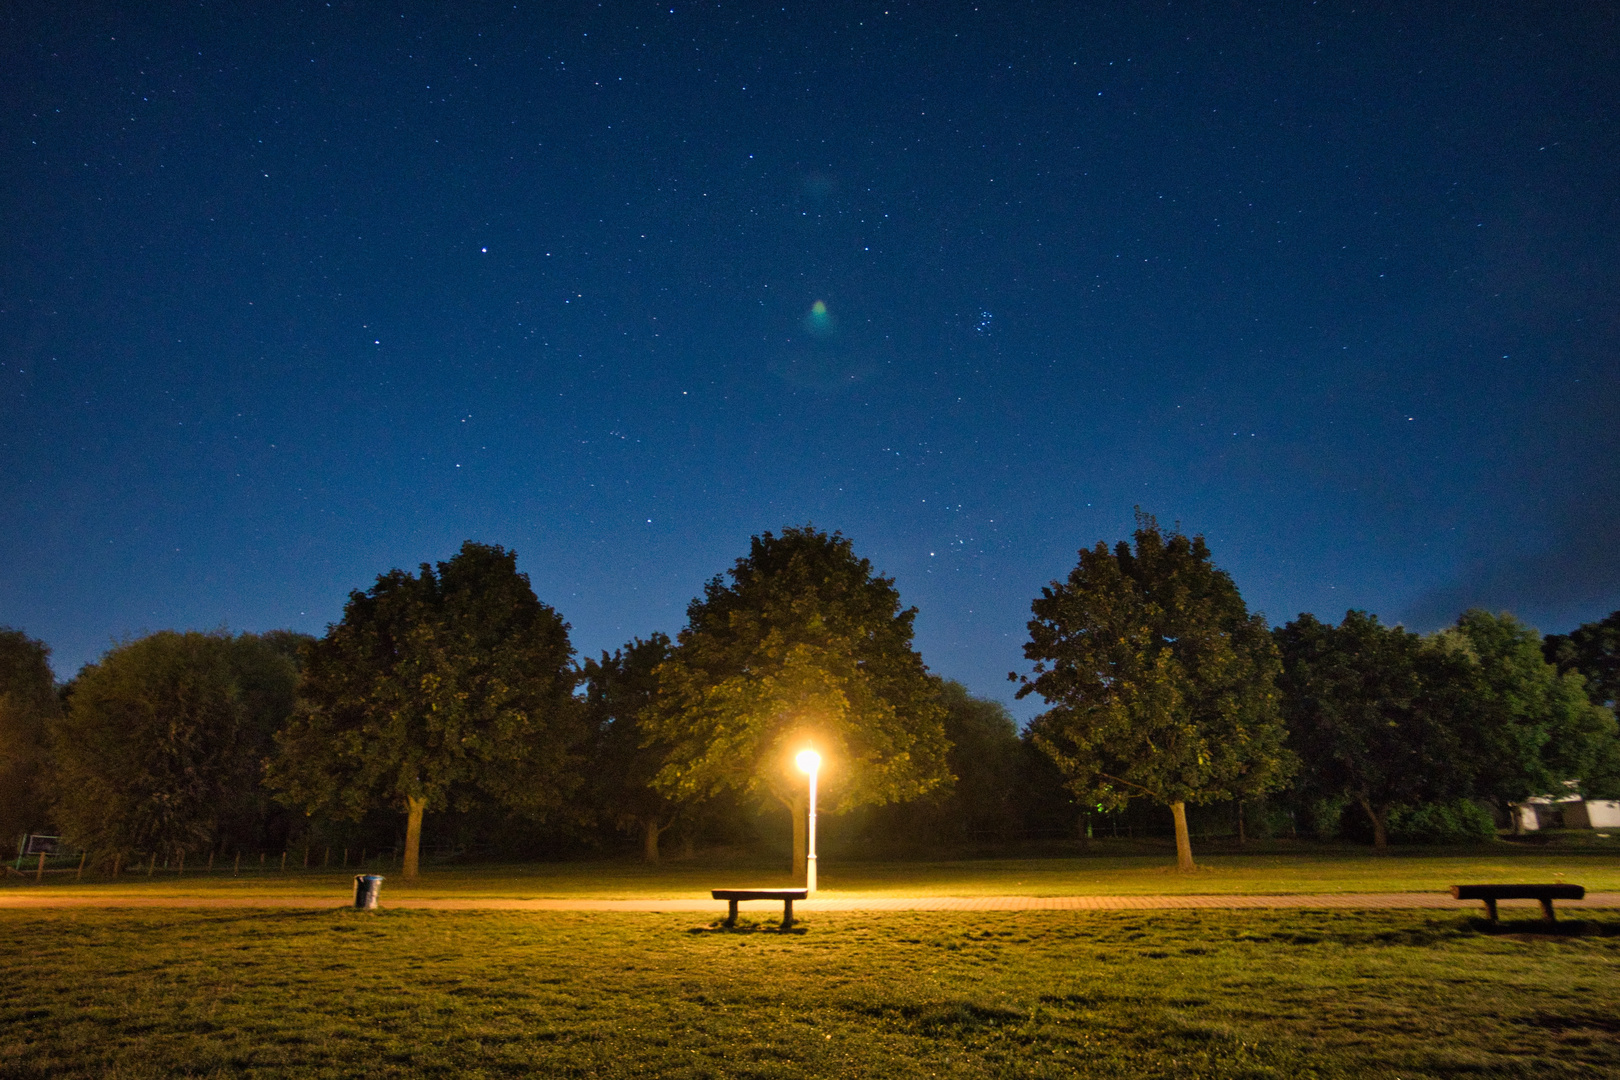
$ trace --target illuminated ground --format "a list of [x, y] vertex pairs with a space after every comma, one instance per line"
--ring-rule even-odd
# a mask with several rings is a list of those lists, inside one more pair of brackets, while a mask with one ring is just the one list
[[[1055, 858], [888, 862], [822, 861], [820, 896], [829, 901], [855, 898], [1149, 896], [1443, 892], [1450, 884], [1469, 881], [1569, 881], [1595, 892], [1620, 892], [1620, 838], [1562, 837], [1546, 847], [1506, 842], [1461, 849], [1397, 848], [1380, 857], [1365, 848], [1278, 844], [1241, 854], [1217, 851], [1200, 852], [1201, 869], [1193, 875], [1173, 872], [1170, 853], [1136, 845], [1130, 848], [1103, 846], [1092, 855]], [[418, 883], [406, 884], [393, 867], [372, 859], [366, 870], [385, 874], [384, 900], [455, 898], [640, 900], [698, 900], [717, 886], [786, 886], [794, 883], [776, 861], [711, 856], [700, 860], [651, 867], [632, 861], [496, 866], [428, 866]], [[274, 856], [261, 872], [250, 859], [237, 877], [222, 862], [213, 873], [124, 873], [114, 881], [91, 874], [76, 882], [71, 873], [48, 875], [42, 887], [12, 876], [0, 888], [0, 898], [42, 891], [57, 896], [340, 896], [346, 893], [355, 868], [303, 871], [278, 872]]]
[[779, 934], [757, 924], [731, 934], [692, 914], [165, 910], [0, 910], [0, 1077], [292, 1076], [1183, 1077], [1620, 1076], [1620, 912], [1594, 912], [1556, 937], [1527, 920], [1492, 934], [1464, 914], [1408, 911], [957, 912], [813, 914], [799, 933]]

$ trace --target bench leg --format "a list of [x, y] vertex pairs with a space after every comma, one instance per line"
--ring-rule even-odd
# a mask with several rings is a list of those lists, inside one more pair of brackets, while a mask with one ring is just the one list
[[1556, 918], [1554, 912], [1552, 899], [1549, 897], [1541, 897], [1540, 902], [1544, 918], [1550, 922], [1556, 922]]
[[738, 915], [738, 902], [735, 898], [729, 901], [729, 912], [724, 924], [728, 927], [735, 927]]
[[790, 898], [784, 898], [784, 917], [781, 925], [781, 929], [788, 929], [794, 924], [793, 911], [793, 900]]
[[1498, 920], [1497, 901], [1493, 898], [1485, 898], [1484, 900], [1489, 920], [1495, 924]]

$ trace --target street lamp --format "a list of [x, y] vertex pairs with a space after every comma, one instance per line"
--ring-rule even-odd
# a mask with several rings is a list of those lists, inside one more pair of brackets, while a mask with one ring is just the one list
[[809, 776], [809, 796], [807, 860], [807, 895], [815, 895], [817, 884], [816, 826], [817, 790], [817, 776], [821, 761], [820, 755], [814, 750], [806, 749], [798, 754], [796, 760], [798, 767]]

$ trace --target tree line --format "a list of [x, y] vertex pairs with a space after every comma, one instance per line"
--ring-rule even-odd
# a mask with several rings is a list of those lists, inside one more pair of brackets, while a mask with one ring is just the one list
[[916, 613], [843, 535], [804, 526], [762, 535], [688, 606], [686, 625], [581, 661], [561, 615], [537, 597], [511, 551], [469, 541], [449, 561], [386, 573], [350, 598], [324, 636], [163, 631], [122, 643], [57, 687], [43, 643], [0, 629], [0, 837], [49, 827], [111, 865], [142, 855], [285, 849], [318, 836], [361, 835], [401, 851], [406, 876], [417, 874], [425, 822], [455, 820], [464, 831], [554, 851], [602, 848], [627, 835], [655, 862], [672, 829], [683, 842], [748, 839], [748, 822], [791, 820], [795, 871], [804, 871], [805, 780], [791, 765], [795, 751], [811, 745], [824, 757], [822, 810], [851, 820], [867, 845], [995, 843], [1044, 829], [1085, 837], [1104, 822], [1140, 820], [1139, 802], [1167, 810], [1182, 867], [1193, 866], [1188, 815], [1235, 806], [1237, 826], [1363, 832], [1379, 848], [1395, 837], [1487, 836], [1509, 803], [1540, 794], [1620, 795], [1620, 744], [1614, 717], [1620, 614], [1546, 640], [1509, 615], [1470, 611], [1444, 631], [1422, 636], [1353, 610], [1336, 626], [1306, 614], [1274, 630], [1247, 607], [1204, 543], [1140, 515], [1132, 541], [1083, 550], [1073, 571], [1035, 598], [1018, 695], [1038, 695], [1048, 707], [1021, 732], [1004, 708], [930, 672], [912, 643]]

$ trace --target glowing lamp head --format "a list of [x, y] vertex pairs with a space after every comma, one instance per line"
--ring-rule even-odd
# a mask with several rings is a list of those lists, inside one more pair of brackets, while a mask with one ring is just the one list
[[796, 762], [800, 770], [808, 774], [816, 772], [821, 764], [821, 757], [816, 751], [807, 749], [799, 753], [796, 758]]

